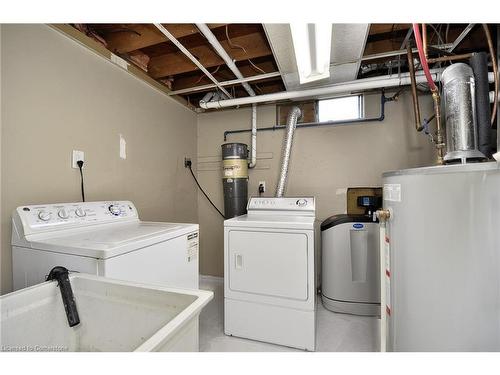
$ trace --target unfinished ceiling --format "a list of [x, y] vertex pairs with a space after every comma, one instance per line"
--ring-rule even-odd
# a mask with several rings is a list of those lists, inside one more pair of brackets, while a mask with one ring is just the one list
[[[150, 77], [178, 96], [190, 107], [198, 107], [199, 100], [209, 91], [214, 91], [214, 83], [153, 24], [71, 24], [77, 30], [101, 44], [109, 51], [141, 69]], [[258, 78], [248, 83], [257, 95], [300, 89], [307, 86], [299, 85], [292, 43], [288, 24], [226, 24], [214, 23], [207, 25], [244, 76]], [[411, 24], [334, 24], [332, 30], [332, 44], [330, 78], [313, 84], [324, 85], [384, 74], [406, 71], [406, 40], [412, 41]], [[237, 79], [195, 24], [162, 24], [213, 76], [219, 83]], [[429, 45], [453, 43], [466, 29], [468, 34], [453, 50], [453, 54], [482, 50], [487, 51], [487, 45], [480, 27], [471, 27], [467, 30], [467, 24], [434, 24], [427, 27]], [[249, 96], [241, 84], [232, 83], [223, 86], [234, 97]]]

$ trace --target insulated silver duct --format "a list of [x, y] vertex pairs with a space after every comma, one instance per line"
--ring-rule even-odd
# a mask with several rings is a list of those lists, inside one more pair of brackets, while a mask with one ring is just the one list
[[301, 117], [302, 113], [299, 107], [295, 106], [290, 110], [288, 115], [286, 127], [286, 132], [283, 146], [281, 166], [280, 173], [275, 196], [278, 197], [283, 197], [286, 187], [287, 180], [288, 176], [288, 170], [292, 147], [293, 137], [297, 123], [298, 119]]
[[465, 163], [469, 160], [480, 160], [486, 158], [478, 149], [477, 122], [474, 73], [469, 65], [462, 63], [456, 63], [446, 68], [442, 75], [442, 79], [445, 117], [446, 121], [446, 141], [447, 151], [443, 161], [448, 162], [458, 162]]

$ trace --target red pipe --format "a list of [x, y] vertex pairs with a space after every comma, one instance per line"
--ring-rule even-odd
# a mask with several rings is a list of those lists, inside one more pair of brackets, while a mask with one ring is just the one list
[[419, 56], [421, 63], [423, 69], [429, 86], [432, 92], [437, 92], [437, 87], [434, 82], [430, 73], [426, 57], [424, 52], [422, 40], [418, 23], [413, 23], [414, 35], [418, 51]]

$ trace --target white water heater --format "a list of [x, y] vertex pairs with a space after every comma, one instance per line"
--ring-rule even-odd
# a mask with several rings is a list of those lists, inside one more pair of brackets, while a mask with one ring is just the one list
[[384, 186], [383, 205], [390, 213], [387, 228], [385, 263], [387, 278], [385, 292], [387, 325], [386, 350], [399, 351], [500, 351], [500, 169], [496, 162], [440, 166], [403, 170], [384, 174], [383, 179]]

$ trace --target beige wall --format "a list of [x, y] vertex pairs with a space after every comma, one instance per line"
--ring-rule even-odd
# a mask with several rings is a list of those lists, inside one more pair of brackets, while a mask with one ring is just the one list
[[[385, 171], [432, 164], [435, 158], [433, 148], [425, 136], [414, 131], [412, 118], [411, 95], [403, 94], [398, 102], [386, 104], [386, 121], [343, 126], [302, 129], [297, 130], [291, 161], [291, 167], [286, 195], [314, 195], [317, 199], [317, 217], [322, 220], [333, 214], [345, 212], [346, 203], [343, 188], [359, 186], [381, 186], [381, 173]], [[223, 208], [220, 153], [224, 130], [248, 128], [250, 124], [250, 108], [200, 114], [198, 118], [198, 174], [200, 181], [219, 208]], [[200, 194], [198, 198], [201, 253], [201, 274], [223, 276], [223, 232], [222, 219]], [[266, 195], [273, 196], [277, 181], [283, 131], [258, 133], [258, 167], [250, 172], [249, 189], [250, 195], [258, 195], [258, 181], [266, 181]], [[269, 105], [258, 108], [258, 127], [274, 125], [275, 106]], [[366, 97], [366, 117], [378, 116], [379, 95]], [[228, 141], [250, 143], [250, 133], [231, 135]], [[423, 114], [430, 114], [432, 109], [428, 98], [423, 98]]]
[[[129, 199], [136, 203], [141, 217], [146, 220], [197, 222], [196, 190], [183, 164], [184, 155], [196, 159], [196, 115], [179, 104], [45, 25], [3, 25], [1, 32], [1, 131], [1, 160], [2, 174], [1, 197], [1, 292], [11, 291], [10, 215], [15, 207], [25, 204], [78, 201], [80, 197], [78, 170], [70, 168], [70, 156], [73, 149], [83, 150], [85, 154], [85, 169], [86, 195], [88, 200]], [[123, 135], [127, 143], [127, 160], [119, 159], [119, 134]]]

